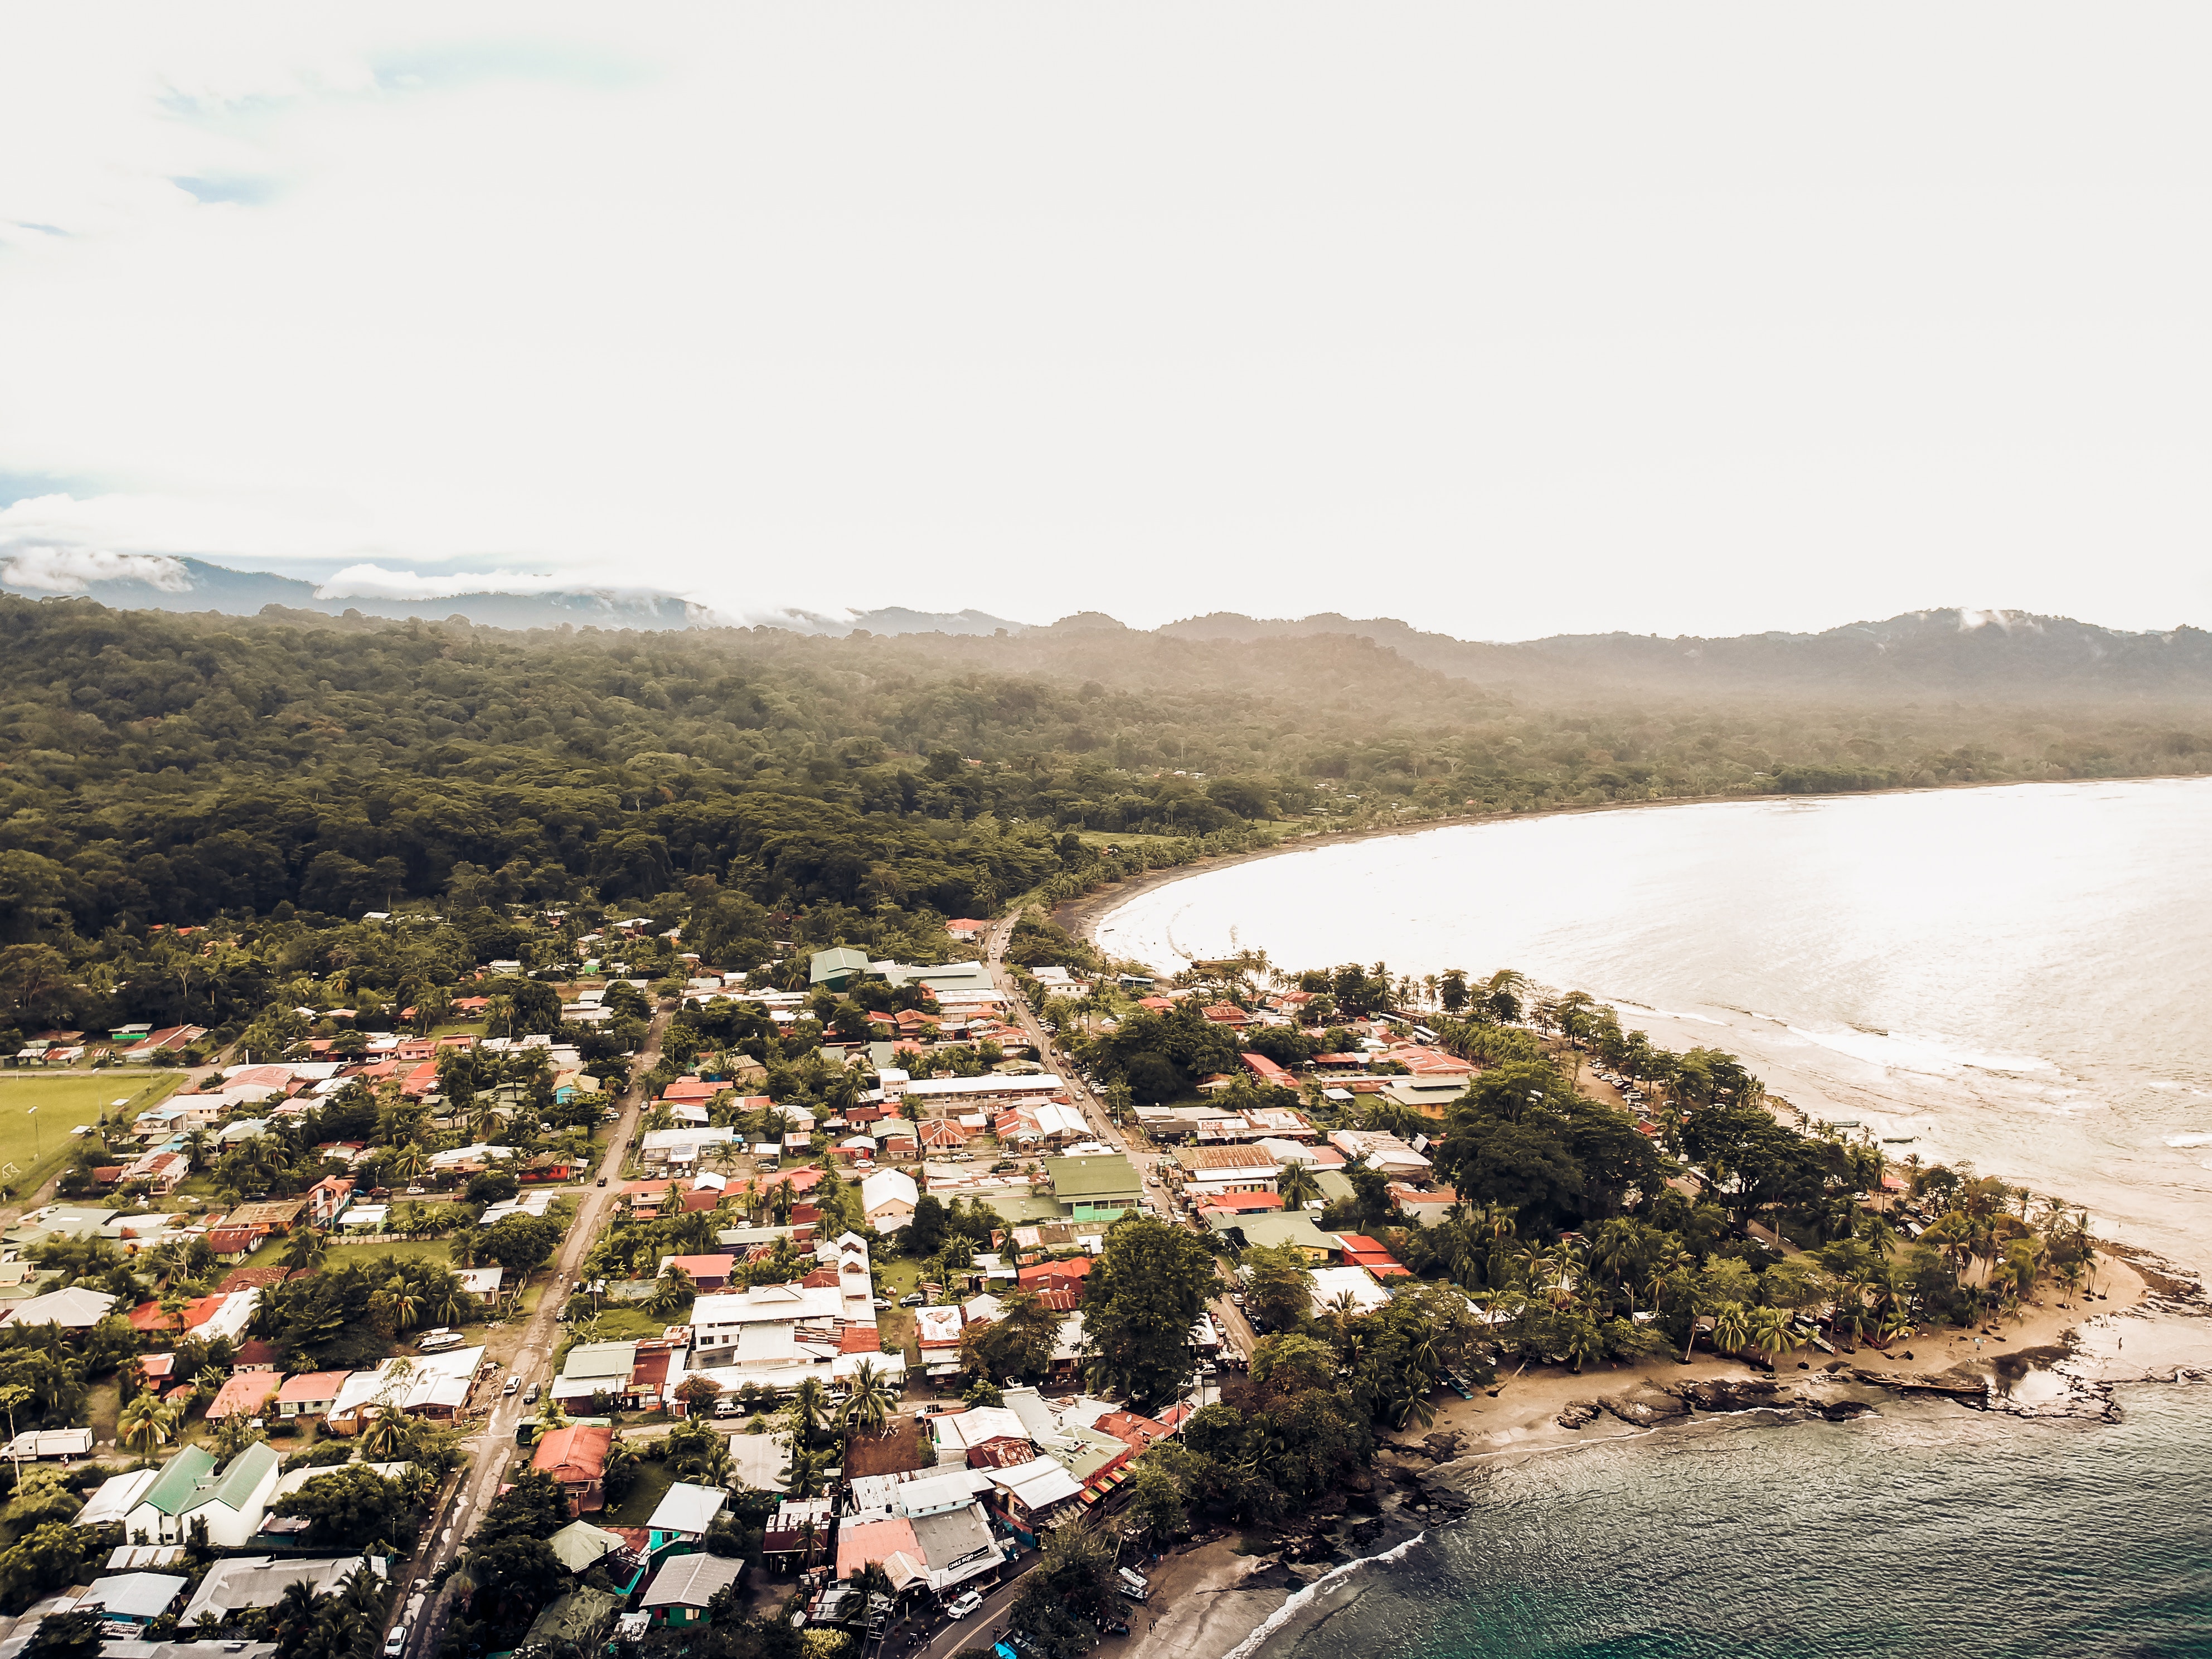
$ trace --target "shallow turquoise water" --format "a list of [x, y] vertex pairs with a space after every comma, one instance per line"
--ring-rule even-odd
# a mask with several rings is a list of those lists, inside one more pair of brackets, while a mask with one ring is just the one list
[[1285, 1629], [1266, 1650], [1304, 1659], [1553, 1659], [1778, 1656], [1778, 1659], [2212, 1654], [2212, 1391], [2138, 1384], [2124, 1390], [2121, 1424], [2032, 1423], [1937, 1405], [1905, 1405], [1856, 1423], [1754, 1426], [1747, 1419], [1703, 1419], [1691, 1430], [1584, 1447], [1486, 1470], [1467, 1482], [1475, 1512], [1433, 1533], [1400, 1562], [1364, 1569], [1322, 1599], [1319, 1623]]

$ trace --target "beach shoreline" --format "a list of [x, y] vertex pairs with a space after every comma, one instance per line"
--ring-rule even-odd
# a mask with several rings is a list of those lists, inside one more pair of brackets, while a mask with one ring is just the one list
[[1497, 811], [1293, 836], [1270, 847], [1212, 856], [1187, 864], [1152, 870], [1051, 907], [1047, 917], [1061, 928], [1095, 945], [1097, 927], [1110, 912], [1147, 892], [1176, 881], [1287, 854], [1444, 830], [1610, 813], [1623, 813], [1713, 805], [1835, 801], [1886, 796], [1942, 793], [2072, 784], [2090, 787], [2112, 784], [2194, 781], [2200, 774], [2152, 774], [2135, 777], [1983, 781], [1930, 786], [1899, 785], [1879, 789], [1822, 793], [1732, 793], [1559, 805], [1523, 811]]
[[[2065, 1305], [2049, 1297], [1994, 1339], [1967, 1329], [1832, 1356], [1808, 1348], [1767, 1371], [1741, 1358], [1698, 1351], [1686, 1365], [1676, 1356], [1626, 1367], [1527, 1370], [1468, 1401], [1439, 1396], [1431, 1427], [1380, 1437], [1373, 1474], [1381, 1505], [1368, 1539], [1324, 1560], [1292, 1565], [1267, 1531], [1208, 1537], [1148, 1568], [1153, 1598], [1133, 1626], [1126, 1659], [1242, 1659], [1285, 1645], [1334, 1612], [1362, 1571], [1399, 1557], [1437, 1527], [1455, 1521], [1471, 1507], [1456, 1484], [1486, 1462], [1564, 1455], [1600, 1443], [1646, 1440], [1662, 1451], [1678, 1431], [1729, 1418], [1780, 1430], [1804, 1422], [1880, 1413], [1883, 1402], [1920, 1395], [2027, 1419], [2112, 1419], [2118, 1385], [2212, 1379], [2212, 1315], [2197, 1285], [2173, 1276], [2166, 1263], [2138, 1265], [2100, 1243], [2106, 1256], [2100, 1297]], [[1653, 1420], [1638, 1420], [1638, 1405], [1686, 1393], [1712, 1402]]]

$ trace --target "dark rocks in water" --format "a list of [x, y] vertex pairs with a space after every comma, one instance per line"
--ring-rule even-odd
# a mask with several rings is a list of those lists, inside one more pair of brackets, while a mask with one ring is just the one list
[[[1823, 1371], [1831, 1374], [1840, 1372], [1849, 1369], [1849, 1362], [1840, 1358], [1831, 1361], [1822, 1367]], [[1910, 1359], [1911, 1356], [1908, 1353], [1905, 1357]]]
[[1378, 1516], [1366, 1516], [1353, 1522], [1350, 1528], [1351, 1535], [1355, 1544], [1363, 1547], [1371, 1546], [1381, 1534], [1382, 1523]]
[[1674, 1383], [1668, 1391], [1686, 1406], [1708, 1412], [1735, 1412], [1776, 1405], [1780, 1386], [1769, 1377], [1745, 1379], [1711, 1379]]
[[[1379, 1497], [1370, 1489], [1353, 1492], [1349, 1497], [1349, 1504], [1353, 1510], [1368, 1516], [1380, 1516], [1382, 1506]], [[1365, 1521], [1354, 1525], [1366, 1525]]]
[[1282, 1550], [1283, 1559], [1287, 1561], [1307, 1562], [1326, 1559], [1336, 1554], [1336, 1547], [1331, 1540], [1320, 1535], [1285, 1540]]
[[1600, 1407], [1592, 1401], [1571, 1401], [1554, 1419], [1559, 1425], [1569, 1429], [1578, 1430], [1601, 1416]]
[[1955, 1371], [1937, 1376], [1919, 1373], [1887, 1372], [1856, 1368], [1850, 1374], [1859, 1382], [1901, 1392], [1938, 1394], [1970, 1401], [1984, 1401], [1988, 1392], [1987, 1380], [1977, 1374]]
[[1597, 1403], [1615, 1417], [1635, 1426], [1648, 1427], [1662, 1421], [1686, 1416], [1690, 1408], [1674, 1396], [1651, 1389], [1636, 1393], [1600, 1396]]
[[1807, 1400], [1803, 1403], [1807, 1410], [1832, 1422], [1846, 1421], [1874, 1413], [1874, 1407], [1868, 1402], [1852, 1400], [1821, 1401]]

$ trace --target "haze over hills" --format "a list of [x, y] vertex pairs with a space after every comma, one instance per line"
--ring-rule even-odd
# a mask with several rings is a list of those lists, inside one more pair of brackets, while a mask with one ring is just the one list
[[[1938, 608], [1810, 633], [1773, 632], [1715, 638], [1612, 634], [1554, 636], [1519, 642], [1475, 641], [1419, 629], [1400, 619], [1321, 613], [1291, 621], [1220, 612], [1171, 623], [1151, 632], [1164, 640], [1239, 643], [1337, 635], [1370, 641], [1421, 667], [1476, 684], [1552, 697], [1578, 692], [1868, 697], [2203, 698], [2212, 695], [2212, 634], [2187, 625], [2161, 633], [2124, 632], [2068, 618], [2000, 611]], [[804, 635], [934, 635], [1012, 641], [1131, 630], [1104, 612], [1085, 612], [1042, 626], [972, 609], [935, 612], [895, 605], [831, 614], [777, 608], [740, 617], [718, 612], [682, 595], [650, 587], [479, 591], [416, 598], [401, 586], [382, 592], [184, 559], [134, 557], [59, 577], [20, 560], [0, 563], [0, 589], [34, 598], [83, 597], [119, 609], [254, 615], [273, 606], [292, 615], [435, 620], [460, 617], [478, 626], [519, 629], [568, 626], [656, 630], [758, 625]]]

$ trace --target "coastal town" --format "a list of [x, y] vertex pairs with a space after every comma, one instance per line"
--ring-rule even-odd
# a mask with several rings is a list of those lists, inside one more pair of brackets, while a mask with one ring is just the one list
[[[562, 912], [519, 919], [532, 957], [489, 958], [368, 1018], [329, 980], [224, 1046], [191, 1025], [28, 1033], [0, 1091], [84, 1081], [108, 1103], [58, 1133], [66, 1161], [7, 1224], [0, 1269], [0, 1401], [9, 1401], [15, 1544], [0, 1556], [18, 1647], [49, 1627], [93, 1630], [117, 1659], [376, 1641], [388, 1656], [662, 1650], [711, 1629], [803, 1629], [809, 1656], [975, 1650], [1054, 1659], [1212, 1616], [1191, 1587], [1265, 1595], [1230, 1539], [1271, 1539], [1281, 1588], [1460, 1500], [1430, 1474], [1517, 1407], [1504, 1441], [1778, 1401], [1848, 1416], [1850, 1383], [1985, 1393], [1972, 1374], [1895, 1375], [1926, 1312], [1878, 1261], [1843, 1262], [1929, 1235], [1991, 1265], [1971, 1322], [2033, 1320], [2038, 1287], [2125, 1298], [2142, 1286], [2076, 1242], [1952, 1206], [1959, 1178], [1887, 1163], [1835, 1133], [1779, 1148], [1856, 1206], [1818, 1273], [1772, 1209], [1736, 1206], [1695, 1166], [1703, 1125], [1743, 1104], [1779, 1135], [1779, 1114], [1723, 1055], [1659, 1056], [1583, 998], [1548, 999], [1511, 975], [1280, 973], [1250, 956], [1163, 976], [1097, 952], [1036, 912], [945, 923], [941, 962], [907, 963], [839, 945], [726, 968], [688, 948], [682, 921]], [[1469, 1115], [1504, 1110], [1522, 1133], [1553, 1109], [1580, 1114], [1577, 1154], [1622, 1185], [1620, 1200], [1498, 1200], [1504, 1152], [1468, 1154]], [[1303, 1411], [1297, 1456], [1230, 1480], [1255, 1413]], [[1681, 1381], [1605, 1391], [1581, 1374], [1664, 1359]], [[1707, 1235], [1703, 1269], [1667, 1258], [1665, 1224]], [[1784, 1360], [1835, 1389], [1782, 1389]], [[1671, 1264], [1688, 1319], [1662, 1327]], [[377, 914], [361, 925], [392, 933], [436, 921]]]

